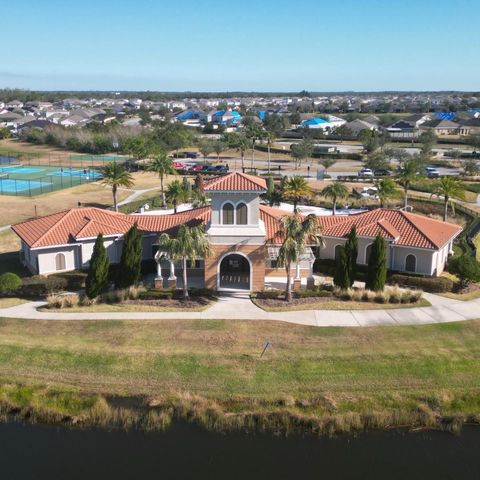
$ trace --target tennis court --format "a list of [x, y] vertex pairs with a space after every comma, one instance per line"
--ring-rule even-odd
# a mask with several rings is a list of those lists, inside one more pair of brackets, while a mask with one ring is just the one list
[[90, 168], [76, 168], [23, 165], [18, 164], [6, 167], [4, 166], [0, 167], [0, 194], [7, 195], [32, 196], [67, 188], [96, 181], [102, 177], [101, 173], [97, 170]]

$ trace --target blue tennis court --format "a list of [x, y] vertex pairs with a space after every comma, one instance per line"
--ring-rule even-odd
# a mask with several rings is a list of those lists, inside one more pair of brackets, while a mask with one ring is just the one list
[[24, 180], [6, 179], [0, 178], [0, 193], [9, 193], [22, 192], [41, 189], [39, 190], [46, 189], [51, 184], [43, 182], [28, 180]]
[[34, 167], [30, 167], [16, 166], [14, 167], [1, 167], [0, 169], [0, 173], [19, 174], [23, 175], [37, 173], [45, 172], [45, 168]]
[[11, 156], [4, 156], [0, 155], [0, 164], [7, 164], [14, 163], [16, 160], [16, 158]]
[[61, 177], [70, 177], [101, 178], [101, 174], [92, 170], [70, 170], [66, 169], [68, 170], [61, 170], [49, 174], [50, 176]]

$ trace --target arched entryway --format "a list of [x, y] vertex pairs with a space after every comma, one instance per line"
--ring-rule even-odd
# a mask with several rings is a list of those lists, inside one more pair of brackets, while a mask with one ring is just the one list
[[250, 290], [251, 286], [251, 265], [249, 259], [242, 254], [234, 253], [230, 254], [226, 254], [220, 261], [218, 269], [218, 289], [220, 290], [225, 289]]

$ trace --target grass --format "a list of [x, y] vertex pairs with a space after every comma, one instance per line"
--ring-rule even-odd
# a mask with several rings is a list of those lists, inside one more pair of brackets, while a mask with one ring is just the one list
[[480, 289], [465, 293], [459, 293], [447, 292], [439, 294], [440, 295], [445, 297], [454, 299], [458, 300], [467, 301], [476, 299], [480, 298]]
[[[210, 320], [142, 321], [33, 321], [2, 319], [0, 323], [0, 413], [15, 411], [19, 415], [57, 422], [61, 419], [79, 423], [137, 425], [156, 427], [168, 425], [171, 418], [183, 418], [213, 429], [244, 428], [278, 430], [298, 429], [324, 433], [411, 425], [440, 428], [454, 421], [480, 420], [480, 321], [403, 327], [343, 328], [321, 328], [270, 322], [214, 321]], [[131, 409], [115, 407], [116, 396], [135, 398], [136, 407]], [[274, 345], [261, 359], [260, 355], [266, 338]]]
[[321, 301], [317, 303], [309, 303], [294, 305], [285, 304], [285, 306], [279, 307], [272, 307], [264, 305], [262, 302], [252, 298], [253, 303], [263, 310], [271, 312], [291, 311], [314, 310], [369, 310], [398, 309], [420, 307], [426, 307], [431, 306], [430, 302], [423, 297], [419, 302], [411, 304], [399, 304], [384, 303], [384, 304], [369, 302], [343, 301], [341, 300]]
[[7, 308], [8, 308], [25, 303], [26, 303], [26, 300], [18, 298], [13, 297], [11, 298], [0, 298], [0, 309]]

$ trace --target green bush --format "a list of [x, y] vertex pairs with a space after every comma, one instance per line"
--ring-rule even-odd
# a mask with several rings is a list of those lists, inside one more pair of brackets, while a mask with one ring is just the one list
[[456, 275], [459, 279], [462, 286], [467, 285], [467, 284], [480, 281], [480, 264], [473, 256], [466, 254], [461, 255], [452, 257], [448, 263], [448, 268], [449, 272]]
[[450, 279], [445, 277], [431, 277], [411, 275], [401, 274], [392, 274], [388, 279], [387, 283], [391, 285], [398, 285], [401, 287], [416, 288], [431, 293], [438, 293], [451, 292], [454, 286], [454, 282]]
[[68, 286], [67, 279], [53, 275], [48, 277], [40, 275], [29, 277], [23, 279], [23, 285], [19, 291], [21, 296], [30, 297], [39, 297], [58, 292], [65, 290]]
[[48, 278], [58, 278], [66, 282], [66, 288], [69, 290], [77, 290], [85, 287], [85, 282], [87, 274], [86, 272], [78, 271], [73, 271], [69, 272], [65, 272], [53, 274]]
[[281, 290], [277, 289], [265, 289], [257, 293], [257, 297], [259, 298], [266, 299], [278, 299], [283, 293]]
[[141, 300], [168, 300], [173, 298], [174, 294], [173, 290], [169, 289], [161, 290], [163, 289], [148, 289], [150, 290], [143, 291], [139, 293], [138, 298]]
[[331, 297], [333, 292], [324, 290], [317, 289], [302, 289], [294, 292], [294, 297], [297, 298], [314, 298]]
[[196, 297], [207, 297], [211, 298], [216, 296], [216, 292], [214, 289], [206, 288], [189, 288], [189, 292], [191, 296]]
[[14, 273], [8, 272], [0, 275], [0, 295], [7, 295], [11, 294], [19, 289], [22, 285], [22, 281], [19, 276]]

